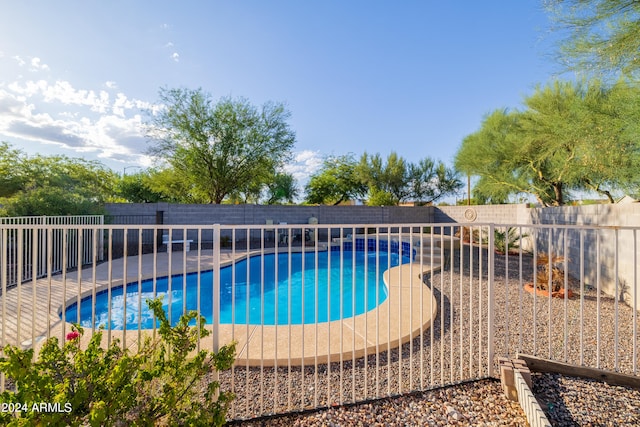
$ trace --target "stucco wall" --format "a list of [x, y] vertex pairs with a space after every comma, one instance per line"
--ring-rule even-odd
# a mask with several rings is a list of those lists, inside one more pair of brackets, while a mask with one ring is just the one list
[[443, 206], [435, 208], [434, 217], [434, 222], [438, 223], [453, 222], [469, 222], [484, 223], [507, 224], [528, 224], [530, 220], [530, 210], [527, 204], [511, 204], [509, 205], [453, 206]]
[[[640, 261], [640, 228], [636, 231], [625, 227], [640, 227], [640, 202], [628, 204], [610, 204], [532, 209], [530, 222], [541, 224], [566, 224], [611, 227], [597, 231], [561, 230], [554, 230], [551, 239], [553, 252], [562, 252], [566, 243], [569, 260], [569, 270], [573, 276], [579, 277], [582, 269], [586, 284], [597, 287], [599, 274], [601, 287], [608, 295], [618, 295], [631, 305], [635, 303], [640, 309], [640, 272], [636, 269]], [[548, 232], [539, 232], [536, 240], [541, 247], [547, 250], [549, 237]], [[616, 267], [618, 280], [616, 285]]]

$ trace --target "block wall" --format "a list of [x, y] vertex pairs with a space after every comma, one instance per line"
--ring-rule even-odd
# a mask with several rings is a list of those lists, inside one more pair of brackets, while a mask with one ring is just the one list
[[232, 205], [173, 204], [163, 203], [155, 203], [143, 204], [109, 204], [105, 206], [109, 216], [115, 218], [123, 216], [133, 217], [138, 216], [154, 216], [158, 211], [162, 212], [163, 224], [186, 225], [218, 224], [229, 225], [263, 225], [269, 219], [275, 224], [283, 222], [290, 224], [307, 224], [311, 217], [317, 218], [319, 224], [404, 224], [427, 223], [433, 222], [435, 207], [403, 207], [337, 206]]

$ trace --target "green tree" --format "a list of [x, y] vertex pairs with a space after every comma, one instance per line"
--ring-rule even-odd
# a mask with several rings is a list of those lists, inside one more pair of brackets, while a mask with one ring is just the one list
[[128, 202], [133, 203], [153, 203], [163, 201], [170, 201], [172, 200], [171, 196], [153, 190], [149, 171], [139, 171], [134, 174], [123, 175], [118, 182], [117, 187], [116, 187], [118, 195]]
[[367, 188], [356, 173], [357, 162], [352, 154], [338, 156], [330, 156], [324, 159], [321, 169], [311, 177], [305, 189], [307, 195], [306, 202], [312, 204], [324, 204], [337, 205], [343, 202], [356, 199], [365, 195]]
[[13, 216], [43, 215], [88, 214], [102, 213], [102, 203], [115, 199], [114, 190], [118, 175], [98, 162], [63, 156], [45, 156], [39, 155], [30, 157], [18, 150], [11, 149], [5, 142], [0, 148], [0, 165], [6, 185], [3, 189], [0, 203], [3, 207], [3, 214]]
[[583, 72], [600, 77], [623, 74], [628, 76], [637, 75], [640, 70], [640, 58], [637, 54], [640, 50], [640, 3], [636, 0], [547, 0], [546, 5], [557, 28], [564, 36], [559, 43], [558, 61], [569, 70]]
[[368, 204], [373, 205], [396, 205], [401, 202], [406, 200], [410, 195], [410, 189], [408, 185], [408, 167], [406, 161], [394, 152], [390, 153], [387, 158], [385, 163], [380, 154], [369, 155], [366, 151], [362, 156], [358, 168], [358, 172], [362, 180], [368, 185], [369, 193]]
[[24, 160], [24, 154], [20, 151], [12, 148], [8, 142], [0, 142], [0, 197], [10, 197], [20, 191], [24, 186], [27, 178], [25, 172], [23, 164]]
[[532, 96], [525, 98], [525, 111], [496, 110], [485, 118], [479, 131], [466, 137], [456, 155], [455, 164], [460, 171], [481, 177], [474, 188], [474, 195], [477, 199], [493, 202], [504, 202], [511, 195], [522, 193], [532, 194], [544, 206], [564, 205], [572, 190], [591, 190], [607, 196], [613, 203], [613, 191], [636, 185], [640, 176], [637, 168], [640, 148], [634, 136], [637, 132], [637, 112], [632, 101], [635, 91], [623, 82], [607, 87], [595, 82], [580, 84], [565, 82], [555, 82], [544, 87], [538, 87]]
[[474, 188], [474, 197], [485, 203], [502, 203], [507, 200], [511, 193], [528, 192], [530, 187], [526, 177], [522, 177], [522, 171], [511, 155], [517, 148], [517, 138], [513, 137], [517, 127], [517, 120], [516, 113], [505, 110], [496, 110], [485, 117], [478, 131], [464, 138], [461, 146], [456, 155], [454, 164], [457, 169], [466, 174], [480, 176], [479, 180]]
[[164, 107], [148, 124], [148, 135], [152, 143], [150, 153], [170, 165], [176, 175], [190, 187], [195, 198], [203, 198], [210, 203], [220, 203], [233, 192], [244, 191], [256, 183], [265, 184], [278, 168], [288, 159], [296, 137], [287, 122], [291, 115], [282, 104], [266, 103], [259, 110], [244, 99], [235, 100], [224, 98], [213, 104], [210, 95], [201, 90], [175, 89], [161, 89], [160, 99]]
[[368, 205], [394, 205], [411, 200], [420, 203], [431, 203], [449, 194], [455, 193], [462, 185], [457, 173], [452, 169], [448, 168], [441, 162], [436, 162], [429, 158], [422, 159], [417, 163], [410, 163], [393, 151], [388, 156], [385, 162], [379, 154], [371, 155], [364, 153], [357, 168], [357, 173], [362, 181], [366, 183], [369, 195], [368, 200]]
[[268, 204], [287, 203], [292, 204], [298, 195], [298, 190], [293, 175], [286, 173], [276, 173], [271, 182], [267, 183], [267, 198], [266, 203]]
[[189, 177], [170, 166], [162, 168], [153, 168], [149, 170], [149, 176], [145, 183], [152, 192], [162, 195], [163, 199], [168, 202], [177, 203], [207, 203], [209, 202], [205, 194], [189, 180]]
[[409, 164], [408, 173], [411, 198], [421, 203], [431, 203], [436, 201], [447, 195], [455, 194], [463, 185], [456, 170], [448, 167], [441, 161], [437, 162], [428, 157], [415, 164], [413, 163]]

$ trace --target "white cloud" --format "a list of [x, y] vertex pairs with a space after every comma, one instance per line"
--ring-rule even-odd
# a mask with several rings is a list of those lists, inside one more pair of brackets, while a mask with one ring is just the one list
[[175, 62], [179, 62], [179, 54], [176, 52], [174, 52], [171, 56], [171, 57]]
[[46, 64], [41, 63], [41, 59], [37, 57], [35, 57], [31, 59], [31, 71], [37, 71], [41, 70], [44, 71], [48, 71], [50, 67]]
[[17, 55], [12, 58], [17, 62], [19, 66], [24, 66], [26, 63], [21, 57]]
[[304, 187], [308, 181], [311, 175], [318, 171], [322, 165], [323, 158], [319, 151], [304, 150], [294, 154], [293, 162], [288, 164], [284, 167], [284, 171], [291, 174], [297, 181], [300, 186]]
[[[68, 81], [56, 81], [52, 83], [45, 80], [14, 81], [0, 87], [0, 139], [15, 138], [33, 142], [58, 145], [80, 153], [92, 152], [99, 158], [149, 165], [151, 160], [143, 153], [146, 149], [145, 137], [142, 133], [142, 122], [141, 109], [154, 110], [161, 107], [145, 101], [129, 98], [121, 92], [114, 94], [104, 90], [75, 89]], [[106, 87], [110, 90], [116, 83], [107, 82]], [[42, 69], [40, 60], [34, 63]]]
[[113, 113], [118, 116], [123, 117], [125, 116], [125, 109], [130, 109], [133, 107], [133, 103], [127, 99], [127, 97], [122, 93], [118, 93], [115, 101], [112, 107]]
[[44, 102], [49, 103], [60, 103], [67, 105], [88, 106], [93, 111], [101, 113], [105, 113], [109, 105], [109, 94], [103, 90], [96, 92], [92, 90], [76, 90], [68, 81], [57, 81], [52, 85], [43, 79], [36, 81], [27, 81], [23, 83], [13, 82], [8, 86], [14, 93], [23, 95], [29, 98], [39, 95], [43, 97]]
[[171, 42], [167, 42], [164, 46], [164, 48], [171, 48], [175, 45]]
[[107, 81], [106, 83], [105, 81], [105, 86], [109, 89], [116, 89], [117, 87], [117, 86], [116, 82], [112, 81]]

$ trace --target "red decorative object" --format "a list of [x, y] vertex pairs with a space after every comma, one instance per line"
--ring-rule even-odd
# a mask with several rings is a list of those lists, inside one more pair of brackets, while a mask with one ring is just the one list
[[[559, 291], [552, 292], [551, 295], [554, 298], [565, 298], [565, 290], [565, 289], [561, 287]], [[536, 295], [543, 296], [548, 298], [549, 294], [549, 290], [540, 289], [536, 289]], [[528, 283], [523, 287], [526, 291], [533, 294], [534, 290], [534, 287], [532, 283]], [[573, 294], [572, 290], [568, 288], [566, 295], [568, 298], [572, 298]]]
[[66, 336], [66, 340], [69, 341], [77, 339], [80, 335], [79, 332], [75, 331], [71, 331], [73, 332], [69, 332]]

